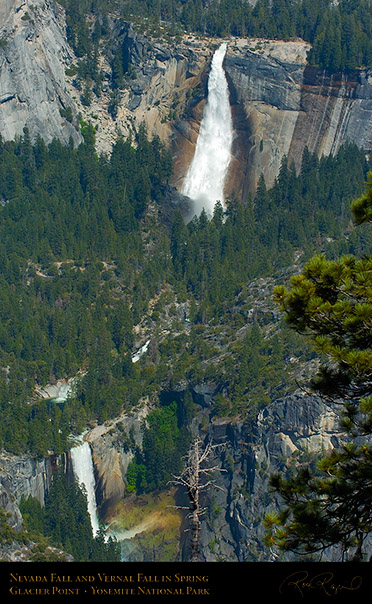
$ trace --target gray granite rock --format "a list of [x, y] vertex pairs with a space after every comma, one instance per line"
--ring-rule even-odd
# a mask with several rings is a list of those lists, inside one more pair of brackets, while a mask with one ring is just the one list
[[25, 125], [28, 129], [33, 140], [40, 134], [47, 143], [56, 137], [67, 143], [71, 137], [75, 143], [81, 142], [82, 137], [75, 127], [61, 116], [60, 111], [70, 106], [76, 112], [66, 90], [65, 69], [72, 58], [72, 54], [59, 20], [57, 5], [53, 2], [44, 2], [44, 0], [35, 0], [31, 2], [7, 2], [0, 15], [0, 37], [7, 42], [0, 48], [0, 133], [4, 139], [9, 140], [18, 135], [22, 135]]

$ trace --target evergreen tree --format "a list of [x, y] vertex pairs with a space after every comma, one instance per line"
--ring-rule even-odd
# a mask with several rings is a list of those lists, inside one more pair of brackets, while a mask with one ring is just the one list
[[[372, 255], [358, 259], [352, 256], [345, 256], [336, 261], [330, 261], [321, 256], [312, 257], [300, 275], [292, 277], [290, 287], [280, 286], [275, 289], [275, 298], [285, 313], [288, 323], [299, 332], [308, 334], [324, 360], [313, 382], [313, 388], [331, 401], [341, 405], [340, 418], [342, 428], [348, 432], [349, 440], [341, 450], [334, 450], [319, 461], [314, 471], [307, 467], [300, 470], [297, 476], [288, 480], [279, 475], [272, 476], [272, 484], [283, 498], [286, 506], [278, 515], [265, 518], [269, 530], [268, 543], [275, 544], [285, 549], [303, 553], [323, 552], [333, 546], [341, 547], [341, 556], [359, 560], [363, 559], [363, 545], [372, 528], [371, 512], [372, 498], [372, 448], [367, 438], [372, 432]], [[366, 191], [352, 206], [357, 224], [371, 221], [372, 197], [372, 173], [370, 173]]]
[[96, 536], [93, 536], [91, 522], [88, 511], [86, 494], [74, 479], [68, 483], [65, 475], [59, 470], [54, 476], [51, 486], [46, 498], [44, 510], [31, 498], [21, 502], [21, 511], [25, 516], [29, 530], [38, 532], [47, 536], [57, 545], [61, 546], [69, 553], [73, 555], [75, 561], [118, 561], [120, 557], [119, 549], [117, 543], [111, 539], [106, 540], [102, 527]]

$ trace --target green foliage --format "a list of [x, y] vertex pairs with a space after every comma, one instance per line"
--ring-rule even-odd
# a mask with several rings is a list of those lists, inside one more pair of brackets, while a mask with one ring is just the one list
[[312, 554], [323, 551], [332, 546], [340, 547], [342, 559], [349, 550], [354, 560], [361, 560], [363, 555], [363, 543], [372, 529], [370, 512], [371, 498], [369, 491], [371, 476], [371, 448], [367, 446], [358, 447], [351, 445], [340, 451], [335, 451], [319, 461], [317, 473], [312, 473], [307, 469], [301, 469], [296, 477], [286, 480], [280, 475], [271, 476], [271, 484], [280, 494], [287, 506], [278, 514], [267, 514], [265, 518], [266, 534], [266, 543], [271, 547], [276, 546], [287, 551], [294, 551], [301, 554]]
[[[341, 404], [341, 425], [351, 438], [350, 442], [320, 459], [316, 471], [304, 467], [294, 478], [286, 479], [277, 475], [272, 477], [271, 484], [280, 494], [286, 506], [275, 519], [266, 518], [268, 544], [302, 553], [322, 552], [332, 546], [339, 546], [343, 558], [347, 552], [355, 560], [363, 560], [363, 544], [372, 530], [370, 510], [372, 501], [370, 489], [372, 449], [366, 438], [372, 431], [372, 259], [370, 255], [359, 259], [348, 255], [336, 261], [328, 261], [322, 256], [313, 256], [300, 275], [292, 277], [289, 289], [283, 286], [275, 288], [275, 298], [284, 312], [288, 322], [294, 329], [309, 335], [324, 360], [313, 384], [314, 388], [329, 399]], [[372, 189], [369, 179], [366, 192], [352, 205], [357, 223], [369, 222], [372, 203]]]
[[[145, 130], [140, 128], [136, 150], [129, 142], [119, 139], [109, 160], [96, 154], [94, 148], [94, 131], [89, 124], [82, 124], [85, 141], [77, 150], [54, 141], [47, 147], [41, 139], [31, 144], [28, 131], [16, 142], [0, 142], [0, 197], [3, 201], [0, 211], [0, 316], [0, 407], [2, 415], [0, 430], [0, 444], [13, 452], [29, 451], [44, 456], [49, 448], [59, 452], [66, 449], [68, 431], [79, 430], [89, 418], [116, 413], [124, 401], [136, 400], [138, 388], [130, 359], [133, 344], [132, 325], [163, 278], [166, 262], [144, 259], [139, 227], [151, 195], [161, 200], [161, 183], [171, 172], [171, 163], [168, 154], [157, 138], [148, 142]], [[72, 376], [88, 366], [89, 370], [79, 384], [75, 398], [68, 401], [62, 409], [45, 402], [35, 402], [30, 406], [23, 404], [33, 398], [35, 386], [42, 386], [51, 381]], [[138, 289], [138, 303], [130, 312], [131, 292]], [[152, 276], [143, 281], [140, 276], [143, 270]], [[144, 188], [144, 162], [149, 166]]]
[[[134, 23], [136, 27], [155, 37], [176, 37], [185, 32], [224, 38], [230, 36], [288, 40], [299, 36], [312, 44], [308, 57], [309, 63], [332, 72], [353, 70], [370, 65], [372, 60], [372, 21], [370, 0], [355, 2], [344, 0], [336, 3], [331, 0], [260, 0], [253, 4], [245, 0], [160, 0], [97, 0], [93, 2], [69, 0], [60, 0], [66, 9], [67, 32], [68, 40], [79, 59], [78, 70], [78, 85], [86, 83], [83, 102], [89, 105], [91, 98], [90, 84], [95, 92], [99, 96], [103, 77], [98, 67], [98, 52], [110, 32], [108, 15]], [[112, 47], [109, 56], [112, 72], [112, 86], [114, 90], [125, 86], [125, 79], [135, 77], [126, 41]]]
[[8, 522], [9, 518], [5, 511], [0, 507], [0, 544], [2, 545], [7, 544], [11, 544], [15, 540], [17, 535], [16, 531], [12, 528]]
[[185, 453], [189, 444], [189, 436], [187, 428], [179, 417], [177, 403], [173, 402], [169, 405], [152, 411], [147, 417], [148, 425], [144, 432], [142, 454], [138, 453], [137, 458], [129, 464], [127, 477], [128, 481], [127, 488], [129, 492], [149, 492], [166, 488], [167, 484], [171, 479], [173, 474], [182, 471], [182, 457]]
[[233, 367], [230, 362], [222, 363], [219, 372], [217, 369], [218, 382], [224, 385], [225, 396], [217, 398], [214, 411], [219, 415], [229, 415], [235, 416], [242, 413], [246, 416], [255, 417], [258, 409], [269, 403], [273, 396], [278, 397], [282, 387], [287, 388], [286, 370], [287, 356], [283, 340], [276, 335], [271, 338], [265, 339], [263, 330], [255, 322], [240, 341], [234, 345], [233, 356]]
[[30, 495], [26, 499], [23, 495], [20, 501], [19, 508], [22, 514], [23, 522], [25, 527], [30, 533], [43, 534], [44, 528], [44, 512], [38, 500]]
[[[365, 390], [372, 374], [372, 342], [371, 338], [372, 320], [372, 257], [359, 260], [352, 256], [343, 257], [338, 261], [328, 261], [322, 256], [315, 256], [308, 263], [300, 275], [292, 277], [290, 291], [283, 286], [275, 288], [275, 298], [285, 313], [288, 323], [300, 332], [310, 334], [316, 348], [323, 356], [325, 360], [313, 383], [316, 389], [329, 396], [347, 397], [349, 401], [345, 411], [348, 418], [357, 421], [355, 414], [360, 401], [366, 394]], [[358, 417], [358, 427], [370, 425], [371, 417]], [[368, 412], [368, 405], [364, 402], [364, 407]]]
[[372, 207], [370, 201], [372, 194], [372, 171], [367, 174], [366, 192], [359, 198], [354, 201], [352, 205], [352, 210], [355, 222], [359, 225], [364, 224], [362, 223], [372, 222]]
[[61, 472], [57, 472], [54, 477], [43, 508], [36, 499], [30, 496], [26, 499], [22, 498], [20, 504], [20, 509], [27, 529], [30, 535], [45, 536], [57, 547], [62, 547], [65, 551], [73, 556], [75, 561], [120, 561], [120, 552], [117, 543], [110, 539], [106, 542], [104, 533], [101, 529], [97, 535], [93, 538], [90, 518], [88, 513], [86, 496], [74, 480], [68, 483], [66, 477]]
[[143, 491], [146, 486], [146, 467], [144, 464], [136, 462], [136, 460], [134, 460], [129, 463], [127, 470], [127, 491], [130, 493]]

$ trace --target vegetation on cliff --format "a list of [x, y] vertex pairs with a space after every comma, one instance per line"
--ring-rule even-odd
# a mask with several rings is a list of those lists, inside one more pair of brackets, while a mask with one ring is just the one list
[[[335, 72], [342, 71], [346, 72], [370, 66], [372, 61], [372, 21], [370, 0], [341, 0], [336, 3], [331, 0], [257, 0], [256, 4], [243, 0], [149, 0], [99, 0], [89, 1], [59, 0], [66, 10], [67, 37], [77, 57], [75, 85], [80, 90], [83, 104], [90, 105], [93, 94], [100, 95], [104, 76], [99, 66], [98, 55], [109, 39], [111, 18], [118, 22], [127, 22], [155, 37], [169, 37], [176, 41], [183, 33], [188, 32], [205, 36], [222, 37], [230, 36], [288, 40], [300, 37], [312, 45], [308, 58], [309, 64]], [[136, 77], [135, 70], [131, 64], [128, 48], [125, 41], [110, 47], [108, 55], [112, 71], [111, 85], [113, 90], [125, 86], [125, 79]]]
[[86, 496], [74, 480], [68, 484], [66, 476], [62, 472], [58, 472], [54, 477], [51, 487], [46, 498], [45, 507], [41, 507], [37, 499], [30, 496], [26, 499], [22, 497], [20, 504], [20, 508], [28, 534], [37, 539], [46, 537], [52, 545], [61, 547], [64, 551], [73, 556], [74, 561], [120, 561], [120, 549], [117, 543], [109, 537], [107, 541], [103, 529], [93, 538], [91, 523], [87, 507]]
[[[118, 138], [109, 157], [96, 155], [94, 127], [80, 120], [84, 141], [77, 149], [54, 140], [48, 147], [41, 138], [32, 143], [28, 131], [14, 141], [0, 141], [0, 428], [0, 446], [12, 452], [43, 456], [68, 450], [70, 433], [79, 433], [91, 422], [103, 422], [146, 397], [160, 407], [149, 414], [142, 446], [129, 466], [127, 491], [139, 494], [162, 490], [173, 472], [180, 472], [181, 458], [189, 443], [187, 428], [194, 410], [190, 387], [213, 381], [218, 387], [212, 400], [209, 418], [233, 416], [249, 423], [261, 407], [292, 390], [293, 360], [310, 361], [316, 353], [281, 323], [277, 312], [267, 299], [268, 285], [285, 280], [289, 268], [320, 252], [293, 281], [293, 290], [280, 289], [292, 326], [314, 330], [319, 352], [332, 356], [334, 364], [323, 370], [316, 387], [328, 390], [343, 386], [349, 400], [342, 423], [354, 436], [371, 431], [371, 397], [357, 393], [369, 370], [370, 261], [337, 256], [351, 253], [360, 258], [371, 248], [371, 232], [363, 223], [371, 219], [370, 191], [352, 207], [359, 229], [353, 226], [349, 201], [359, 193], [370, 166], [362, 150], [346, 143], [335, 156], [319, 158], [306, 149], [299, 174], [285, 157], [273, 187], [268, 189], [262, 176], [255, 194], [244, 205], [239, 199], [228, 199], [226, 212], [218, 202], [211, 218], [204, 212], [186, 225], [175, 204], [168, 182], [172, 172], [172, 156], [156, 136], [151, 141], [141, 126], [134, 141]], [[299, 36], [313, 44], [308, 62], [324, 69], [349, 71], [370, 64], [372, 56], [370, 1], [258, 0], [256, 4], [240, 0], [205, 1], [201, 0], [60, 0], [66, 10], [67, 36], [78, 62], [69, 68], [84, 105], [89, 106], [94, 94], [100, 96], [105, 75], [101, 70], [100, 52], [111, 65], [112, 114], [116, 91], [136, 76], [123, 30], [131, 22], [142, 31], [176, 41], [186, 32], [215, 37], [230, 35], [286, 39]], [[363, 512], [371, 502], [359, 486], [369, 476], [370, 448], [347, 448], [321, 462], [319, 469], [328, 473], [324, 481], [306, 471], [290, 483], [277, 479], [276, 485], [290, 507], [270, 523], [288, 521], [292, 510], [296, 521], [284, 534], [274, 531], [273, 541], [290, 549], [318, 550], [320, 533], [325, 545], [342, 542], [344, 549], [354, 545], [359, 555], [370, 526]], [[56, 476], [43, 510], [35, 500], [22, 501], [22, 511], [28, 530], [46, 542], [61, 545], [77, 559], [116, 559], [118, 552], [112, 543], [107, 550], [101, 533], [96, 541], [92, 539], [85, 499], [76, 486]], [[44, 385], [75, 376], [76, 388], [64, 403], [38, 400], [36, 392]], [[149, 352], [134, 364], [131, 357], [143, 334], [151, 338]], [[181, 412], [175, 401], [160, 399], [160, 392], [184, 389]], [[0, 534], [8, 541], [15, 536], [1, 513]], [[358, 506], [358, 522], [345, 510], [345, 498]], [[72, 108], [66, 107], [60, 114], [72, 122]], [[109, 34], [121, 31], [114, 45]], [[123, 440], [123, 446], [135, 450], [135, 444]], [[325, 500], [331, 515], [324, 518]], [[318, 531], [309, 531], [309, 518]]]
[[137, 491], [138, 493], [155, 491], [166, 488], [172, 474], [180, 470], [182, 466], [182, 457], [186, 452], [189, 441], [188, 429], [181, 417], [177, 417], [177, 404], [174, 402], [166, 407], [152, 411], [147, 418], [148, 426], [144, 431], [143, 444], [142, 449], [137, 451], [137, 458], [130, 463], [128, 469], [128, 481], [127, 488], [129, 492]]
[[[332, 546], [340, 547], [342, 558], [346, 555], [355, 560], [363, 560], [363, 547], [371, 531], [371, 470], [372, 448], [368, 439], [372, 431], [372, 259], [370, 253], [359, 258], [349, 255], [331, 261], [316, 255], [306, 265], [302, 273], [292, 278], [289, 289], [283, 286], [275, 288], [275, 298], [283, 310], [289, 324], [301, 333], [308, 334], [324, 361], [313, 381], [314, 389], [339, 405], [341, 426], [349, 435], [349, 442], [340, 450], [333, 450], [319, 461], [315, 470], [303, 466], [297, 476], [287, 480], [278, 475], [272, 476], [272, 484], [282, 496], [286, 507], [277, 515], [265, 518], [269, 530], [268, 543], [299, 553], [320, 553]], [[352, 206], [357, 224], [371, 223], [372, 193], [372, 173], [369, 173], [366, 191]]]
[[[186, 226], [177, 210], [165, 212], [164, 192], [172, 167], [169, 154], [156, 137], [150, 141], [141, 127], [134, 145], [119, 138], [109, 158], [95, 154], [93, 129], [86, 127], [85, 142], [76, 149], [65, 147], [55, 140], [47, 147], [40, 138], [32, 145], [27, 131], [18, 141], [0, 143], [0, 252], [1, 284], [0, 371], [1, 445], [15, 453], [27, 451], [44, 456], [49, 449], [59, 453], [67, 449], [69, 433], [78, 432], [91, 420], [105, 421], [144, 396], [153, 395], [185, 378], [191, 383], [217, 376], [224, 388], [215, 412], [254, 412], [272, 393], [286, 387], [285, 367], [289, 352], [287, 335], [282, 332], [274, 339], [266, 336], [264, 315], [254, 329], [234, 342], [237, 330], [258, 319], [250, 304], [248, 282], [280, 273], [293, 260], [295, 251], [300, 249], [305, 257], [325, 246], [331, 255], [340, 251], [360, 253], [367, 248], [371, 237], [361, 226], [358, 233], [351, 227], [348, 206], [352, 191], [358, 190], [369, 167], [362, 152], [348, 144], [334, 157], [318, 159], [306, 151], [299, 175], [284, 161], [274, 187], [268, 191], [262, 179], [256, 195], [246, 205], [231, 199], [225, 215], [219, 203], [211, 220], [203, 213]], [[76, 390], [64, 406], [34, 399], [35, 386], [78, 375]], [[147, 322], [147, 333], [157, 333], [146, 359], [133, 364], [134, 325]], [[173, 338], [161, 333], [166, 308]], [[177, 305], [186, 303], [187, 313], [177, 316]], [[159, 299], [149, 312], [149, 301]]]

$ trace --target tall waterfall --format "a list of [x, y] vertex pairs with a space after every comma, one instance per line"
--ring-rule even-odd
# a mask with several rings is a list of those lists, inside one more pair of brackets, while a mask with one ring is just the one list
[[71, 449], [71, 459], [74, 473], [80, 485], [84, 485], [87, 496], [88, 510], [91, 520], [93, 536], [97, 534], [99, 527], [95, 493], [95, 481], [93, 463], [89, 443], [85, 441], [81, 444], [72, 448]]
[[198, 214], [204, 209], [210, 216], [213, 212], [214, 206], [217, 201], [224, 203], [224, 186], [225, 178], [231, 157], [231, 149], [233, 138], [233, 131], [228, 86], [223, 66], [223, 62], [227, 48], [227, 43], [223, 43], [216, 51], [213, 58], [208, 83], [208, 97], [201, 124], [194, 157], [187, 173], [183, 184], [182, 193], [194, 201], [194, 213]]

